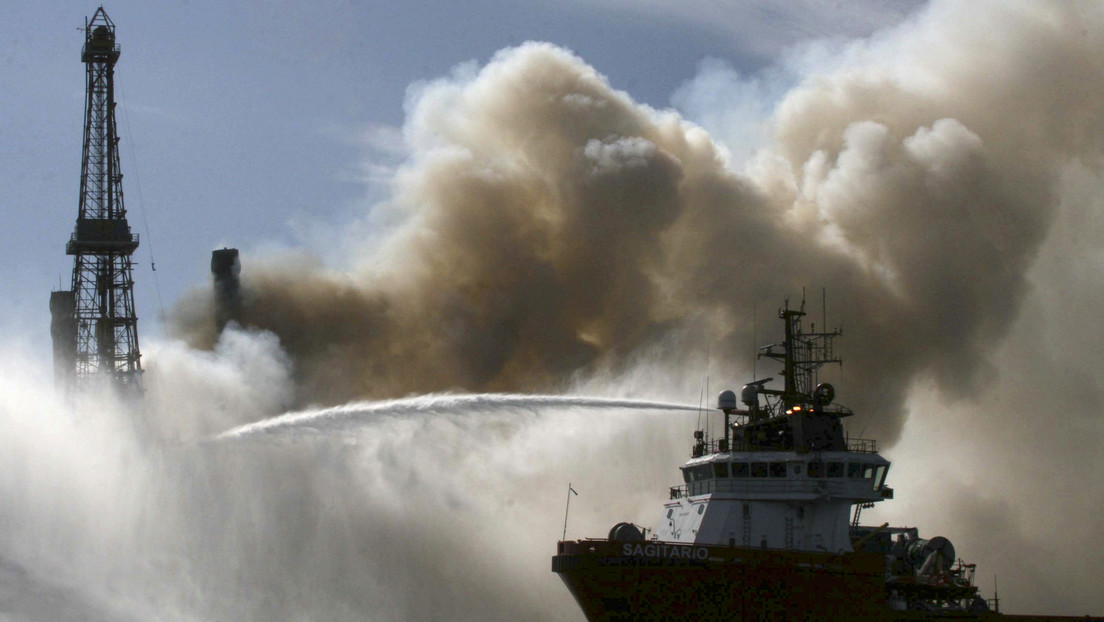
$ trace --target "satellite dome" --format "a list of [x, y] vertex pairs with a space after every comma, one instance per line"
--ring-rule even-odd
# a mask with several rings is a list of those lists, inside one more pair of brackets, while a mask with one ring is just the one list
[[731, 390], [725, 390], [720, 393], [718, 397], [717, 409], [727, 412], [737, 409], [737, 405], [735, 393]]

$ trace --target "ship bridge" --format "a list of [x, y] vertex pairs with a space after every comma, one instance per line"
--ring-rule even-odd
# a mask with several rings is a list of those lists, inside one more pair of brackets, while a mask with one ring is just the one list
[[822, 452], [814, 455], [791, 452], [736, 452], [724, 454], [715, 454], [688, 462], [681, 470], [686, 484], [671, 488], [671, 499], [714, 494], [741, 499], [772, 499], [809, 500], [833, 498], [849, 498], [853, 503], [881, 501], [889, 490], [884, 484], [889, 465], [887, 460], [876, 453], [860, 454], [849, 452]]
[[836, 390], [828, 383], [816, 383], [817, 370], [824, 364], [841, 362], [834, 356], [832, 342], [841, 332], [805, 332], [799, 322], [805, 311], [786, 308], [778, 312], [785, 325], [785, 341], [762, 348], [760, 356], [782, 361], [784, 386], [776, 391], [766, 387], [774, 378], [757, 379], [743, 386], [739, 398], [745, 408], [738, 407], [736, 393], [729, 390], [719, 394], [717, 408], [724, 413], [723, 438], [709, 442], [702, 430], [696, 431], [691, 460], [682, 467], [683, 484], [670, 488], [670, 499], [654, 534], [662, 541], [810, 551], [851, 552], [850, 517], [852, 505], [862, 507], [892, 497], [892, 490], [885, 485], [890, 462], [878, 454], [874, 441], [846, 438], [841, 420], [853, 412], [833, 402]]
[[684, 484], [670, 488], [670, 497], [656, 531], [657, 538], [667, 541], [779, 549], [839, 552], [851, 551], [849, 516], [853, 505], [873, 503], [892, 497], [892, 489], [884, 485], [891, 462], [876, 453], [841, 451], [801, 453], [750, 451], [712, 454], [691, 460], [682, 467]]

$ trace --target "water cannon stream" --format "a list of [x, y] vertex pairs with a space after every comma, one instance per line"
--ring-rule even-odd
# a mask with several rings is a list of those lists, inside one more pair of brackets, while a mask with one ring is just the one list
[[623, 409], [685, 411], [697, 412], [699, 408], [694, 406], [654, 401], [597, 397], [552, 395], [504, 394], [485, 393], [481, 394], [435, 394], [373, 402], [358, 402], [336, 407], [291, 413], [237, 427], [219, 434], [214, 440], [244, 439], [264, 435], [294, 434], [325, 432], [329, 433], [360, 428], [381, 417], [397, 417], [444, 414], [462, 411], [467, 413], [512, 410], [536, 410], [544, 408], [563, 407], [594, 409]]

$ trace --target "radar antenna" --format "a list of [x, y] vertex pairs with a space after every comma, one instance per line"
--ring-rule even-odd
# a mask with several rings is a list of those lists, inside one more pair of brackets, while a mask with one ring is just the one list
[[827, 364], [842, 364], [842, 360], [835, 355], [834, 339], [842, 335], [841, 329], [817, 332], [814, 324], [809, 332], [805, 332], [800, 319], [806, 315], [803, 300], [800, 309], [790, 309], [787, 301], [785, 307], [778, 310], [778, 317], [784, 321], [785, 339], [781, 344], [773, 344], [760, 348], [759, 356], [783, 362], [782, 373], [785, 387], [781, 390], [760, 389], [759, 393], [780, 397], [783, 411], [793, 406], [817, 401], [818, 396], [813, 392], [818, 383], [818, 369]]

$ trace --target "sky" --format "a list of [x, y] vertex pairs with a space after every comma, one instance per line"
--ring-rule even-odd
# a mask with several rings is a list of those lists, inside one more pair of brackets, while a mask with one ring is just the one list
[[[433, 393], [534, 392], [694, 403], [753, 374], [749, 346], [773, 341], [774, 307], [808, 289], [814, 319], [825, 287], [829, 325], [843, 325], [845, 366], [828, 374], [855, 415], [850, 433], [880, 439], [898, 498], [863, 515], [950, 537], [989, 595], [997, 579], [1010, 612], [1104, 613], [1094, 578], [1104, 571], [1098, 515], [1102, 382], [1095, 319], [1104, 311], [1102, 178], [1104, 13], [1094, 6], [1037, 2], [697, 2], [610, 0], [365, 3], [326, 0], [312, 3], [123, 2], [107, 6], [122, 50], [116, 73], [124, 193], [131, 227], [141, 235], [134, 285], [148, 394], [140, 430], [110, 398], [82, 410], [50, 390], [48, 292], [68, 283], [73, 263], [63, 250], [76, 217], [83, 113], [82, 25], [96, 9], [63, 2], [24, 3], [5, 12], [10, 38], [0, 57], [0, 186], [11, 225], [0, 252], [0, 322], [9, 336], [0, 353], [0, 495], [8, 538], [0, 542], [0, 578], [36, 598], [3, 600], [19, 619], [71, 619], [90, 609], [109, 619], [142, 619], [166, 610], [176, 619], [268, 619], [278, 613], [330, 619], [417, 619], [448, 609], [459, 619], [565, 619], [577, 612], [547, 568], [550, 543], [560, 534], [563, 484], [575, 482], [571, 536], [601, 535], [617, 520], [651, 524], [684, 456], [694, 417], [529, 409], [511, 413], [459, 399], [455, 412], [411, 415], [374, 419], [379, 407], [360, 403]], [[331, 406], [364, 427], [323, 441], [208, 442], [239, 425]], [[213, 327], [209, 252], [228, 245], [242, 250], [244, 295], [239, 327]]]

